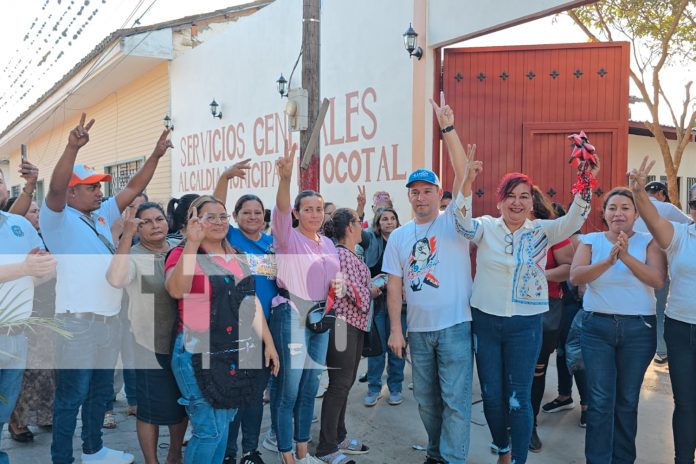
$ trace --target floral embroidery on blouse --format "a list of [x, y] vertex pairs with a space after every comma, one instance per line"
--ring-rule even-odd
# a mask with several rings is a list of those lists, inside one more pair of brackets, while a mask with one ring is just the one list
[[367, 331], [369, 324], [369, 312], [371, 300], [370, 286], [371, 282], [370, 277], [370, 272], [366, 264], [357, 256], [346, 248], [338, 246], [338, 253], [340, 265], [340, 269], [345, 279], [347, 288], [346, 295], [335, 302], [336, 316], [351, 325], [363, 331]]

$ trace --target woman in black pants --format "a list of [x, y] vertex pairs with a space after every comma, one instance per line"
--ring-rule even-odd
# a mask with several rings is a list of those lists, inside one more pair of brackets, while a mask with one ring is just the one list
[[336, 311], [336, 326], [330, 334], [326, 363], [329, 370], [329, 385], [324, 397], [322, 407], [320, 440], [315, 454], [320, 460], [334, 464], [347, 464], [354, 463], [345, 454], [365, 454], [369, 449], [358, 440], [348, 438], [345, 423], [345, 414], [349, 391], [355, 380], [362, 351], [364, 334], [369, 326], [370, 316], [369, 312], [371, 299], [377, 296], [382, 292], [371, 283], [370, 272], [366, 264], [355, 253], [355, 248], [361, 239], [362, 227], [357, 213], [353, 209], [342, 208], [337, 210], [324, 226], [324, 232], [327, 237], [336, 239], [341, 271], [345, 284], [344, 295], [335, 299], [334, 307]]
[[[534, 425], [528, 449], [533, 452], [540, 452], [542, 447], [541, 441], [537, 433], [537, 418], [544, 393], [547, 367], [550, 356], [557, 347], [560, 331], [563, 310], [562, 295], [560, 283], [568, 279], [574, 250], [570, 240], [566, 239], [548, 248], [545, 272], [548, 285], [549, 311], [543, 314], [543, 333], [541, 350], [536, 365], [531, 394], [531, 400], [534, 417]], [[535, 219], [556, 219], [556, 213], [550, 201], [536, 185], [532, 187], [533, 213]]]

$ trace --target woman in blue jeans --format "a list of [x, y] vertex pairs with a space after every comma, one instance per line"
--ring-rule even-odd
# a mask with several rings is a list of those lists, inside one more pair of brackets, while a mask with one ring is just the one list
[[583, 298], [583, 313], [581, 341], [589, 398], [585, 447], [587, 464], [614, 464], [633, 463], [636, 458], [635, 438], [637, 429], [637, 412], [641, 386], [645, 372], [655, 352], [656, 342], [654, 289], [663, 287], [666, 271], [664, 253], [648, 233], [634, 232], [633, 225], [638, 216], [631, 191], [620, 187], [607, 192], [603, 206], [603, 221], [609, 226], [607, 231], [582, 235], [571, 268], [570, 280], [574, 285], [586, 284], [587, 288]]
[[[577, 194], [567, 215], [553, 220], [528, 219], [533, 207], [532, 180], [523, 173], [507, 173], [497, 188], [499, 217], [484, 216], [474, 219], [471, 210], [473, 181], [482, 169], [481, 162], [469, 160], [462, 195], [457, 198], [457, 219], [460, 232], [477, 246], [477, 268], [471, 300], [475, 356], [484, 405], [484, 413], [499, 457], [498, 464], [521, 464], [526, 462], [533, 426], [533, 413], [530, 395], [536, 362], [540, 352], [542, 339], [542, 314], [549, 310], [547, 279], [544, 271], [548, 249], [552, 246], [564, 240], [581, 227], [589, 212], [590, 191]], [[458, 212], [463, 207], [467, 211], [463, 215]]]
[[[330, 239], [319, 234], [324, 218], [324, 202], [320, 194], [311, 190], [299, 192], [292, 207], [290, 197], [290, 189], [296, 145], [290, 150], [286, 147], [284, 155], [275, 163], [280, 178], [272, 220], [273, 242], [277, 260], [277, 280], [280, 295], [274, 299], [270, 317], [270, 328], [281, 359], [281, 367], [278, 377], [271, 384], [271, 405], [272, 423], [276, 427], [277, 448], [284, 464], [313, 464], [323, 462], [308, 453], [307, 445], [309, 440], [315, 400], [321, 374], [324, 369], [329, 341], [329, 332], [317, 333], [306, 327], [307, 310], [314, 305], [326, 305], [329, 289], [333, 288], [336, 298], [344, 297], [346, 290], [339, 273], [340, 265], [336, 248]], [[297, 228], [292, 227], [293, 214], [298, 222]], [[296, 457], [292, 453], [293, 439], [296, 443]]]
[[179, 301], [179, 317], [178, 332], [172, 352], [172, 370], [181, 394], [180, 404], [185, 406], [193, 431], [193, 437], [188, 443], [184, 458], [185, 464], [222, 463], [225, 454], [229, 424], [233, 420], [238, 408], [246, 406], [254, 399], [254, 388], [263, 366], [259, 365], [261, 355], [255, 348], [264, 342], [264, 366], [277, 375], [279, 367], [279, 359], [261, 307], [256, 297], [254, 283], [245, 267], [245, 259], [240, 259], [236, 250], [226, 240], [230, 219], [223, 203], [211, 196], [201, 196], [191, 204], [185, 240], [170, 252], [165, 264], [165, 286], [170, 295]]
[[[374, 310], [374, 321], [373, 330], [377, 330], [382, 344], [383, 354], [378, 356], [368, 357], [368, 369], [367, 374], [368, 392], [363, 400], [363, 404], [368, 407], [374, 406], [381, 395], [382, 383], [382, 376], [385, 366], [385, 357], [387, 361], [387, 382], [389, 393], [388, 404], [397, 405], [403, 402], [401, 394], [404, 375], [405, 359], [397, 357], [394, 353], [387, 349], [387, 338], [390, 328], [386, 302], [386, 278], [382, 279], [382, 261], [387, 241], [392, 231], [401, 226], [397, 213], [392, 207], [378, 209], [372, 222], [372, 227], [368, 230], [363, 231], [363, 238], [362, 245], [365, 251], [365, 261], [370, 270], [373, 282], [378, 283], [383, 293], [373, 300]], [[402, 326], [405, 334], [406, 326], [406, 315], [404, 310], [401, 315]]]
[[[675, 405], [672, 422], [675, 450], [675, 464], [693, 464], [696, 450], [696, 368], [696, 309], [693, 298], [693, 285], [696, 280], [696, 224], [675, 224], [661, 217], [646, 193], [644, 188], [646, 180], [654, 161], [647, 164], [647, 156], [639, 169], [631, 172], [631, 185], [639, 212], [658, 245], [666, 250], [671, 283], [665, 315], [665, 329], [664, 334], [669, 354], [669, 370]], [[692, 221], [696, 221], [696, 184], [689, 191], [689, 204]]]

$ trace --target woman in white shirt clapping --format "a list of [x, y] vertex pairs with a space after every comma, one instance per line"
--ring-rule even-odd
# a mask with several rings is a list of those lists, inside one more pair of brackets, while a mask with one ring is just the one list
[[607, 231], [582, 235], [571, 268], [570, 278], [573, 285], [587, 284], [583, 305], [581, 345], [586, 372], [589, 401], [587, 420], [585, 455], [588, 464], [631, 463], [636, 459], [635, 437], [637, 428], [637, 411], [641, 385], [645, 372], [653, 357], [656, 346], [655, 289], [663, 286], [666, 273], [664, 253], [650, 235], [634, 231], [633, 227], [638, 215], [631, 190], [619, 187], [607, 192], [603, 207], [603, 218], [608, 227]]

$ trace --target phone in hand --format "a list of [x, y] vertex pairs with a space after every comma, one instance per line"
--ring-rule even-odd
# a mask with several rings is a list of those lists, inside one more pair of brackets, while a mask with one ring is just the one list
[[27, 160], [27, 148], [26, 144], [21, 144], [21, 158], [22, 162], [26, 162]]
[[388, 278], [386, 274], [381, 274], [372, 279], [372, 284], [379, 288], [383, 288], [387, 283]]

